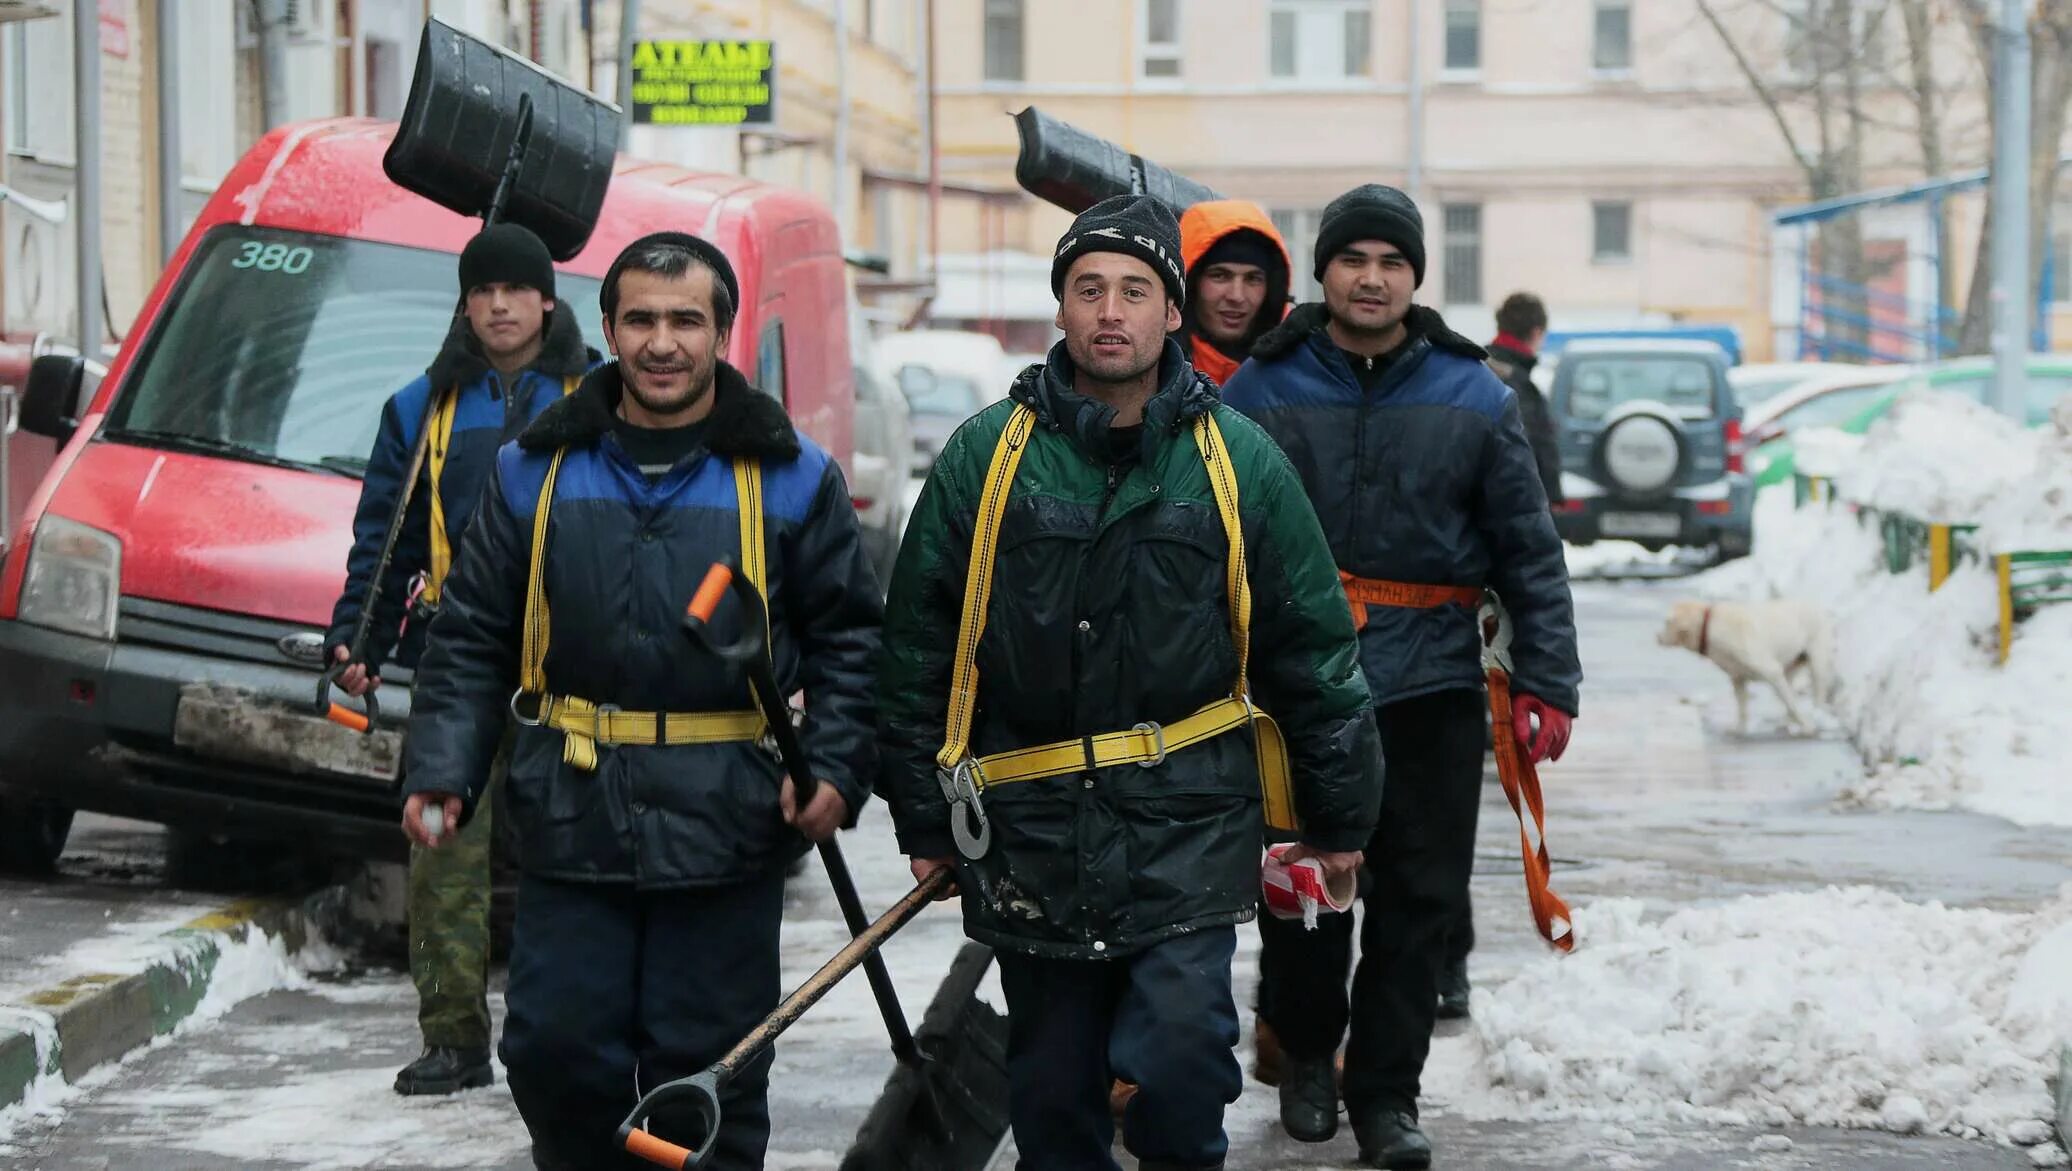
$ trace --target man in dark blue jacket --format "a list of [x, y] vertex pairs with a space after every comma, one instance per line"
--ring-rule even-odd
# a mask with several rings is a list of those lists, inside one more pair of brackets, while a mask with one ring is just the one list
[[1576, 710], [1580, 671], [1565, 563], [1515, 397], [1488, 369], [1483, 350], [1448, 329], [1436, 312], [1411, 304], [1426, 261], [1422, 222], [1414, 203], [1396, 189], [1367, 184], [1333, 200], [1321, 218], [1314, 260], [1325, 303], [1301, 306], [1254, 347], [1253, 356], [1224, 387], [1224, 401], [1260, 422], [1292, 460], [1325, 529], [1351, 604], [1388, 767], [1381, 819], [1365, 854], [1372, 881], [1350, 1001], [1344, 984], [1352, 953], [1351, 916], [1325, 916], [1316, 932], [1262, 915], [1262, 1019], [1277, 1033], [1287, 1059], [1280, 1088], [1283, 1124], [1298, 1140], [1322, 1142], [1336, 1132], [1333, 1055], [1351, 1025], [1342, 1088], [1364, 1159], [1388, 1167], [1428, 1167], [1431, 1148], [1416, 1124], [1419, 1081], [1433, 1026], [1445, 934], [1466, 907], [1484, 750], [1484, 676], [1476, 609], [1485, 586], [1495, 590], [1512, 616], [1516, 726], [1512, 730], [1535, 760], [1559, 756]]
[[[439, 806], [448, 825], [466, 820], [509, 714], [518, 719], [506, 794], [522, 870], [501, 1053], [540, 1168], [640, 1167], [615, 1148], [615, 1128], [643, 1088], [706, 1068], [779, 1002], [779, 933], [786, 862], [856, 818], [876, 765], [868, 668], [877, 646], [882, 603], [839, 465], [794, 428], [779, 404], [723, 361], [740, 291], [725, 257], [703, 239], [660, 232], [630, 244], [607, 273], [600, 298], [614, 355], [498, 454], [476, 523], [467, 533], [420, 672], [408, 745], [404, 830], [423, 845], [437, 844], [422, 815]], [[805, 748], [821, 787], [802, 808], [772, 755], [745, 678], [683, 636], [679, 620], [710, 564], [733, 557], [768, 596], [770, 649], [784, 694], [806, 693]], [[765, 1059], [730, 1082], [712, 1167], [761, 1168], [769, 1130]], [[657, 1130], [696, 1137], [697, 1123], [663, 1112]]]
[[[438, 402], [429, 465], [411, 501], [369, 633], [364, 659], [341, 672], [340, 687], [357, 697], [380, 686], [379, 671], [390, 655], [406, 670], [415, 666], [455, 548], [469, 525], [496, 451], [566, 391], [594, 360], [571, 313], [557, 307], [552, 260], [542, 241], [521, 225], [506, 223], [486, 228], [463, 248], [458, 269], [465, 303], [433, 365], [387, 401], [366, 468], [343, 589], [326, 642], [334, 662], [345, 663], [408, 467], [433, 400]], [[407, 888], [411, 973], [418, 992], [423, 1053], [396, 1075], [399, 1094], [441, 1094], [490, 1083], [488, 996], [492, 834], [486, 815], [452, 849], [435, 855], [413, 850]], [[399, 643], [410, 581], [421, 573], [424, 585]]]

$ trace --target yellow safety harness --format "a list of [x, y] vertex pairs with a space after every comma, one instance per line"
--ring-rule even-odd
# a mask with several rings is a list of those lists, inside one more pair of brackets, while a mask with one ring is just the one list
[[[453, 551], [447, 531], [441, 487], [441, 480], [450, 447], [459, 394], [457, 386], [444, 393], [435, 409], [428, 455], [430, 506], [430, 552], [423, 587], [418, 596], [419, 604], [429, 610], [437, 607], [445, 579], [452, 565]], [[564, 378], [563, 397], [574, 392], [580, 381], [575, 375]]]
[[977, 699], [976, 652], [984, 630], [1001, 525], [1015, 473], [1033, 430], [1036, 415], [1026, 406], [1016, 406], [994, 451], [977, 513], [953, 667], [944, 743], [937, 757], [940, 785], [953, 807], [953, 826], [965, 848], [964, 806], [979, 823], [981, 844], [986, 832], [980, 794], [996, 786], [1130, 764], [1149, 767], [1163, 762], [1169, 754], [1247, 726], [1254, 729], [1266, 824], [1290, 833], [1298, 829], [1286, 745], [1275, 722], [1250, 702], [1247, 675], [1251, 602], [1238, 502], [1238, 484], [1220, 428], [1209, 413], [1197, 418], [1191, 431], [1204, 463], [1228, 541], [1226, 585], [1239, 671], [1230, 697], [1211, 703], [1174, 724], [1139, 723], [1131, 729], [1008, 751], [980, 758], [971, 757], [969, 742]]
[[[598, 764], [597, 745], [678, 745], [760, 741], [767, 727], [759, 710], [665, 713], [623, 710], [576, 696], [550, 694], [544, 672], [552, 621], [543, 581], [549, 517], [557, 478], [566, 449], [555, 452], [541, 488], [533, 523], [522, 641], [519, 685], [511, 700], [512, 715], [524, 726], [548, 726], [564, 733], [564, 762], [582, 771], [594, 771]], [[749, 581], [767, 596], [767, 573], [760, 462], [742, 458], [732, 463], [738, 503], [742, 570]], [[534, 714], [527, 716], [520, 703], [528, 697], [535, 702]]]

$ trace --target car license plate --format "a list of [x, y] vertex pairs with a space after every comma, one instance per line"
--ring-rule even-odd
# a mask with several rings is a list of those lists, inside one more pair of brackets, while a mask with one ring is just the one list
[[1602, 534], [1607, 537], [1644, 538], [1676, 538], [1682, 530], [1682, 522], [1679, 514], [1652, 512], [1604, 512], [1600, 518], [1599, 527]]
[[302, 773], [332, 773], [391, 783], [399, 773], [404, 735], [398, 730], [376, 728], [370, 735], [352, 731], [319, 716], [293, 710], [281, 702], [216, 684], [190, 684], [182, 688], [175, 715], [173, 738], [175, 745], [208, 756]]

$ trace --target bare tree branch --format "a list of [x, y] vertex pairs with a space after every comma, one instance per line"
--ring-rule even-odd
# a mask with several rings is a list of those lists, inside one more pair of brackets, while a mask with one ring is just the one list
[[1710, 0], [1697, 0], [1697, 7], [1726, 48], [1756, 96], [1772, 117], [1794, 159], [1811, 180], [1818, 176], [1820, 168], [1801, 146], [1776, 94], [1722, 21]]

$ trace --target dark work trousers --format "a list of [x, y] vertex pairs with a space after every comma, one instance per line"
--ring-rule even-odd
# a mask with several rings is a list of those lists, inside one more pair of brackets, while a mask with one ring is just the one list
[[[783, 898], [782, 869], [736, 885], [691, 890], [642, 892], [627, 884], [578, 884], [524, 876], [520, 883], [509, 968], [507, 1015], [500, 1050], [513, 1097], [531, 1134], [539, 1167], [592, 1169], [649, 1167], [619, 1149], [615, 1131], [644, 1089], [706, 1069], [759, 1023], [780, 999], [779, 932]], [[766, 1097], [769, 1053], [733, 1078], [722, 1097], [723, 1120], [709, 1167], [717, 1171], [753, 1171], [762, 1167], [770, 1128]], [[706, 1138], [695, 1119], [662, 1111], [649, 1124], [657, 1134], [683, 1145]]]
[[1184, 934], [1116, 960], [1045, 959], [1002, 951], [997, 956], [1009, 1017], [1010, 1115], [1021, 1171], [1114, 1171], [1118, 1166], [1110, 1153], [1114, 1132], [1108, 1092], [1115, 1077], [1139, 1087], [1123, 1116], [1123, 1144], [1137, 1159], [1187, 1167], [1220, 1167], [1228, 1148], [1223, 1122], [1225, 1107], [1241, 1095], [1242, 1075], [1233, 1052], [1240, 1030], [1230, 981], [1236, 929], [1227, 925]]
[[1275, 1030], [1291, 1058], [1328, 1058], [1348, 1035], [1343, 1089], [1346, 1106], [1356, 1114], [1390, 1107], [1414, 1111], [1436, 1012], [1437, 982], [1450, 934], [1462, 920], [1468, 900], [1484, 747], [1483, 692], [1459, 689], [1402, 700], [1376, 710], [1387, 769], [1378, 829], [1365, 850], [1369, 882], [1362, 883], [1364, 910], [1358, 965], [1348, 999], [1346, 980], [1352, 957], [1353, 915], [1321, 915], [1317, 931], [1307, 931], [1301, 921], [1261, 917], [1261, 1015]]

